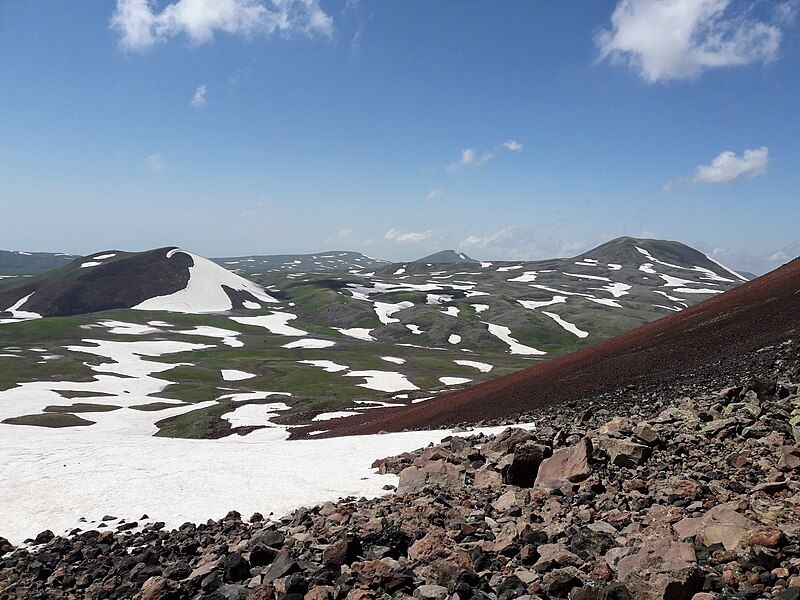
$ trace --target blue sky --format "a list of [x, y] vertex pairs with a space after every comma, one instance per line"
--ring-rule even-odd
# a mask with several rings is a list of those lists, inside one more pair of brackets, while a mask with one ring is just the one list
[[537, 258], [574, 254], [620, 234], [681, 240], [741, 269], [762, 272], [797, 252], [800, 178], [800, 45], [796, 20], [798, 1], [678, 0], [612, 0], [564, 4], [560, 2], [395, 1], [259, 0], [138, 0], [62, 2], [4, 0], [0, 14], [0, 248], [88, 253], [107, 248], [139, 249], [176, 244], [209, 256], [350, 249], [400, 261], [452, 246], [479, 258]]

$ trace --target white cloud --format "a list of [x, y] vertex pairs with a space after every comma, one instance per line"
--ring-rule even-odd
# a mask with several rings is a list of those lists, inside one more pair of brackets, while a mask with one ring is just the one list
[[766, 175], [769, 159], [768, 147], [763, 146], [755, 149], [747, 149], [739, 157], [734, 151], [724, 151], [712, 160], [710, 164], [698, 166], [695, 170], [694, 174], [691, 178], [676, 179], [666, 183], [661, 190], [666, 192], [679, 190], [698, 185], [716, 183], [727, 183], [738, 179], [759, 177]]
[[423, 232], [401, 232], [393, 228], [386, 232], [384, 238], [387, 240], [403, 243], [418, 243], [427, 240], [432, 236], [433, 232], [432, 230], [427, 230]]
[[466, 248], [485, 248], [494, 245], [503, 244], [517, 237], [517, 230], [513, 227], [508, 227], [483, 237], [480, 236], [470, 235], [461, 242], [460, 246]]
[[482, 154], [480, 156], [475, 149], [471, 148], [461, 150], [460, 159], [448, 167], [452, 169], [455, 169], [472, 166], [478, 166], [484, 164], [493, 158], [494, 154], [488, 150]]
[[749, 9], [733, 10], [731, 0], [620, 0], [611, 17], [611, 28], [601, 32], [594, 40], [599, 50], [598, 62], [609, 58], [613, 64], [625, 64], [637, 71], [647, 82], [678, 80], [692, 80], [708, 69], [770, 62], [776, 58], [782, 35], [778, 23], [784, 22], [794, 0], [790, 0], [782, 11], [774, 11], [773, 22], [758, 21]]
[[557, 257], [574, 256], [589, 247], [586, 241], [576, 242], [564, 238], [561, 232], [564, 228], [564, 223], [555, 222], [551, 223], [542, 223], [537, 226], [523, 227], [509, 226], [485, 235], [470, 235], [460, 242], [459, 247], [477, 252], [484, 258], [488, 260], [534, 260]]
[[357, 56], [360, 52], [362, 47], [363, 25], [359, 25], [355, 31], [351, 39], [350, 46], [350, 55], [353, 57]]
[[352, 233], [352, 229], [348, 228], [346, 228], [337, 232], [337, 234], [336, 234], [338, 238], [346, 238], [350, 237]]
[[712, 247], [702, 242], [697, 245], [705, 251], [708, 255], [739, 272], [745, 271], [759, 275], [770, 271], [800, 256], [800, 242], [794, 241], [776, 250], [747, 250], [742, 248], [719, 246]]
[[166, 169], [166, 165], [163, 154], [159, 153], [155, 153], [145, 157], [144, 161], [146, 168], [153, 172], [161, 172]]
[[299, 32], [310, 36], [317, 35], [330, 36], [333, 31], [333, 19], [321, 8], [318, 0], [179, 0], [169, 3], [159, 11], [152, 0], [117, 0], [116, 8], [111, 20], [111, 27], [119, 33], [121, 46], [128, 50], [143, 50], [181, 34], [185, 34], [193, 44], [203, 44], [212, 40], [216, 31], [246, 37], [256, 34], [290, 33]]
[[777, 251], [769, 255], [767, 259], [770, 268], [776, 268], [800, 256], [800, 242], [794, 242], [783, 247]]
[[520, 151], [524, 146], [515, 139], [509, 139], [491, 149], [480, 153], [475, 148], [468, 148], [462, 149], [459, 160], [446, 166], [446, 169], [450, 171], [458, 171], [468, 167], [476, 167], [487, 163], [504, 150], [513, 151]]
[[445, 194], [445, 191], [440, 189], [433, 189], [427, 194], [426, 199], [427, 201], [431, 201], [437, 199], [441, 197]]
[[206, 105], [206, 98], [207, 86], [204, 84], [197, 87], [190, 102], [191, 106], [198, 108]]

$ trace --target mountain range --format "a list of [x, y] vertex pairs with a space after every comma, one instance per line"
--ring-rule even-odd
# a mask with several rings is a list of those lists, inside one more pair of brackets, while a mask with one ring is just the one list
[[[134, 253], [111, 249], [69, 260], [52, 270], [2, 280], [0, 292], [0, 390], [45, 377], [54, 381], [86, 379], [96, 367], [85, 361], [86, 343], [172, 344], [191, 351], [160, 357], [169, 367], [141, 405], [153, 405], [152, 418], [159, 435], [187, 437], [220, 437], [236, 429], [221, 414], [242, 402], [240, 393], [263, 403], [265, 390], [284, 395], [285, 410], [276, 421], [297, 424], [331, 413], [354, 414], [370, 407], [412, 404], [441, 393], [511, 373], [607, 339], [697, 304], [744, 283], [748, 279], [680, 242], [619, 237], [579, 256], [538, 261], [477, 261], [451, 250], [404, 263], [388, 263], [347, 251], [302, 255], [230, 257], [211, 261], [175, 246]], [[85, 426], [101, 418], [82, 402], [55, 402], [62, 392], [55, 391], [51, 410], [27, 411], [17, 406], [3, 417], [10, 423]], [[14, 260], [35, 260], [19, 254]]]

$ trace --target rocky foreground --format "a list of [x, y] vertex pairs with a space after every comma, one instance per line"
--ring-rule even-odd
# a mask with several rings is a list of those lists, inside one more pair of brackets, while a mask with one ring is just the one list
[[223, 520], [166, 531], [156, 523], [140, 530], [79, 532], [69, 539], [43, 531], [29, 549], [14, 549], [0, 537], [0, 598], [138, 598], [145, 600], [204, 598], [266, 600], [290, 600], [595, 598], [622, 599], [800, 598], [800, 343], [790, 340], [751, 354], [713, 364], [653, 386], [622, 390], [596, 399], [529, 414], [541, 425], [534, 433], [513, 427], [497, 437], [453, 437], [436, 446], [375, 462], [382, 472], [399, 474], [398, 492], [375, 500], [350, 499], [298, 511], [274, 523], [257, 514], [245, 521], [234, 511]]

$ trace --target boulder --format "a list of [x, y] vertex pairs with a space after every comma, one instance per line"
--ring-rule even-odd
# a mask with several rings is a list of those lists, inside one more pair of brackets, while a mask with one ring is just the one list
[[681, 539], [698, 536], [699, 541], [708, 546], [720, 543], [728, 550], [734, 550], [748, 535], [751, 531], [755, 531], [758, 524], [736, 511], [736, 503], [726, 503], [712, 508], [700, 517], [683, 519], [674, 525], [675, 530]]
[[448, 546], [449, 541], [444, 530], [438, 527], [433, 527], [421, 538], [415, 541], [408, 549], [408, 557], [413, 560], [417, 560], [428, 559], [441, 551]]
[[648, 423], [643, 421], [638, 424], [633, 430], [634, 436], [648, 444], [652, 445], [660, 442], [660, 437], [657, 431]]
[[575, 567], [563, 567], [565, 568], [556, 569], [545, 574], [542, 581], [542, 586], [549, 595], [554, 598], [569, 598], [573, 589], [583, 587], [583, 573]]
[[34, 538], [33, 543], [36, 545], [46, 544], [55, 538], [55, 536], [53, 532], [49, 530], [45, 530], [41, 532]]
[[518, 445], [527, 442], [536, 440], [534, 436], [530, 431], [516, 427], [511, 427], [506, 429], [489, 441], [483, 445], [482, 450], [485, 454], [496, 454], [503, 455], [513, 452]]
[[361, 550], [361, 545], [357, 539], [349, 538], [342, 538], [333, 543], [324, 550], [322, 558], [324, 564], [331, 566], [349, 565], [356, 559]]
[[504, 484], [527, 488], [533, 486], [540, 464], [545, 457], [548, 449], [543, 446], [530, 441], [526, 441], [517, 445], [512, 456], [511, 460], [501, 473]]
[[402, 494], [420, 490], [427, 485], [447, 487], [456, 487], [463, 486], [465, 477], [465, 468], [458, 465], [439, 460], [441, 461], [432, 461], [422, 466], [412, 465], [402, 470], [399, 475], [398, 493]]
[[154, 576], [146, 580], [142, 586], [140, 594], [141, 600], [168, 600], [175, 597], [173, 588], [170, 582], [162, 577]]
[[539, 466], [535, 482], [535, 487], [545, 489], [559, 489], [565, 486], [569, 487], [588, 478], [592, 472], [588, 461], [592, 451], [592, 445], [590, 440], [585, 437], [573, 445], [556, 450], [551, 457], [544, 459]]
[[704, 579], [701, 571], [697, 566], [694, 548], [690, 543], [682, 542], [676, 539], [670, 528], [667, 526], [660, 530], [653, 531], [640, 550], [621, 559], [617, 566], [619, 580], [623, 582], [634, 598], [645, 600], [690, 600], [694, 594], [701, 591]]
[[609, 456], [612, 462], [618, 466], [633, 469], [643, 464], [650, 455], [651, 451], [650, 447], [646, 445], [636, 443], [628, 439], [622, 439], [602, 436], [592, 438], [593, 443], [605, 451]]

